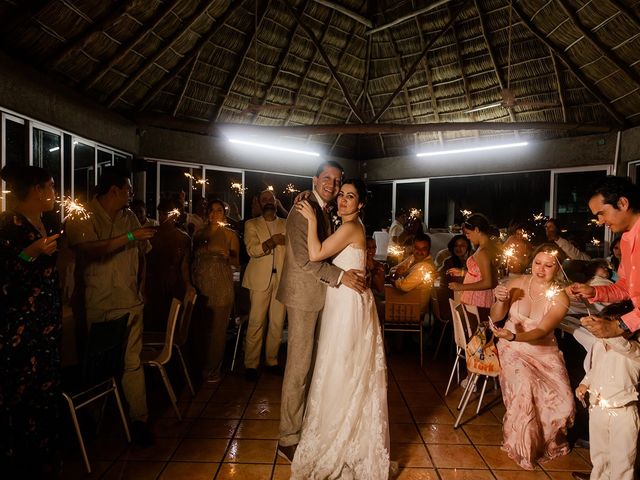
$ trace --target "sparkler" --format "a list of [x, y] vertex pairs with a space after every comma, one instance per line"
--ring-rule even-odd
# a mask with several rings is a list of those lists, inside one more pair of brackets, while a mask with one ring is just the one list
[[430, 270], [426, 270], [424, 274], [422, 280], [422, 282], [430, 284], [433, 282], [432, 272]]
[[514, 246], [510, 246], [510, 247], [504, 250], [502, 255], [504, 259], [506, 268], [506, 277], [510, 276], [509, 275], [509, 263], [510, 259], [514, 256], [515, 252]]
[[288, 184], [283, 192], [283, 193], [292, 195], [299, 192], [299, 190], [295, 188], [295, 187], [292, 183]]
[[533, 214], [533, 220], [537, 222], [540, 221], [547, 219], [543, 213], [538, 213], [540, 214]]
[[59, 202], [64, 209], [67, 217], [72, 218], [76, 218], [82, 220], [87, 220], [91, 215], [81, 203], [69, 197], [64, 197], [59, 200]]
[[459, 211], [463, 216], [465, 219], [472, 215], [473, 212], [465, 209], [463, 209]]
[[417, 219], [421, 217], [422, 213], [420, 209], [415, 208], [411, 208], [409, 212], [409, 218], [412, 219]]
[[219, 221], [218, 220], [217, 225], [221, 227], [225, 227], [229, 226], [229, 223], [227, 223], [223, 221]]
[[[587, 391], [590, 395], [596, 395], [596, 405], [590, 405], [589, 408], [591, 409], [596, 408], [600, 408], [608, 411], [607, 413], [611, 416], [615, 416], [618, 414], [614, 411], [610, 410], [622, 406], [617, 404], [617, 402], [611, 400], [621, 393], [622, 393], [629, 389], [634, 389], [640, 385], [640, 381], [632, 385], [629, 385], [613, 393], [608, 399], [602, 397], [602, 393], [598, 391], [594, 391], [588, 388]], [[583, 404], [584, 406], [584, 399]]]
[[[553, 256], [558, 264], [564, 278], [566, 282], [570, 284], [572, 283], [562, 265], [558, 257], [558, 253], [557, 249], [552, 251], [548, 253]], [[586, 308], [587, 312], [588, 315], [591, 316], [591, 312], [589, 307], [589, 303], [585, 298], [581, 298], [582, 303], [583, 303]]]
[[[189, 173], [185, 172], [184, 176], [193, 180], [196, 185], [208, 185], [209, 183], [207, 179], [203, 178], [201, 179]], [[191, 187], [195, 190], [196, 188], [195, 186]]]
[[238, 195], [242, 195], [242, 194], [246, 189], [247, 188], [243, 188], [242, 183], [238, 182], [232, 182], [230, 186], [231, 190]]
[[271, 185], [270, 185], [266, 187], [266, 190], [273, 192], [274, 191], [274, 187]]
[[558, 285], [552, 285], [552, 286], [547, 289], [546, 289], [544, 294], [546, 298], [548, 301], [553, 303], [554, 299], [562, 290]]
[[601, 244], [601, 241], [593, 237], [591, 241], [591, 244], [597, 247]]
[[397, 246], [393, 245], [390, 245], [387, 251], [387, 255], [390, 256], [401, 257], [404, 253], [404, 248]]
[[522, 238], [528, 241], [532, 240], [531, 239], [531, 236], [527, 231], [523, 230], [522, 231], [521, 235], [522, 237]]
[[2, 190], [2, 194], [8, 194], [12, 192], [9, 190]]
[[180, 217], [181, 213], [177, 208], [170, 210], [167, 215], [169, 219], [177, 219]]

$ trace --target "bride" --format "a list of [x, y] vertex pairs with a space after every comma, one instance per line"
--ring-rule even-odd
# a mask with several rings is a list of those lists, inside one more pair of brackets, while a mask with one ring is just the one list
[[[292, 465], [292, 479], [349, 479], [376, 480], [389, 478], [389, 447], [386, 366], [380, 329], [373, 296], [369, 289], [363, 295], [342, 285], [337, 288], [328, 288], [321, 320], [316, 358], [300, 440]], [[342, 225], [322, 243], [318, 240], [316, 215], [308, 201], [301, 202], [295, 206], [308, 221], [308, 248], [310, 261], [319, 261], [335, 256], [333, 263], [344, 270], [357, 269], [365, 271], [366, 252], [365, 229], [358, 216], [366, 200], [366, 186], [362, 180], [355, 179], [344, 182], [337, 198], [338, 214], [342, 219]]]

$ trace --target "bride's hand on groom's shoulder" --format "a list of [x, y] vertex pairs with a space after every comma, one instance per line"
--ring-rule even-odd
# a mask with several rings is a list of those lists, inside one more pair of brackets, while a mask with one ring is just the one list
[[296, 196], [294, 200], [294, 204], [296, 204], [303, 201], [308, 199], [312, 195], [312, 191], [310, 190], [306, 190], [301, 192], [297, 195]]
[[315, 212], [308, 201], [304, 200], [295, 204], [295, 209], [303, 215], [308, 221], [316, 221], [316, 217]]

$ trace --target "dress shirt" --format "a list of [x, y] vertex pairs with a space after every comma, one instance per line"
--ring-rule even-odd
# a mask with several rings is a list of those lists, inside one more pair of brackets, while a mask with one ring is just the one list
[[622, 257], [618, 271], [619, 279], [615, 284], [604, 286], [595, 286], [595, 296], [589, 300], [591, 303], [598, 302], [605, 302], [614, 303], [626, 300], [631, 300], [635, 309], [621, 317], [624, 323], [626, 324], [630, 331], [634, 332], [640, 329], [640, 220], [638, 220], [631, 229], [623, 234], [620, 243]]
[[558, 247], [562, 249], [569, 259], [574, 260], [590, 260], [589, 256], [582, 252], [566, 239], [560, 237], [554, 241]]

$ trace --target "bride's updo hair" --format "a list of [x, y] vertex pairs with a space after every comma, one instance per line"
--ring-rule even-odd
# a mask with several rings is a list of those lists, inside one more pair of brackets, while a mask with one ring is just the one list
[[368, 191], [366, 183], [362, 180], [358, 178], [351, 178], [342, 182], [343, 186], [348, 184], [353, 185], [357, 192], [358, 196], [358, 203], [363, 203], [363, 209], [367, 201]]

